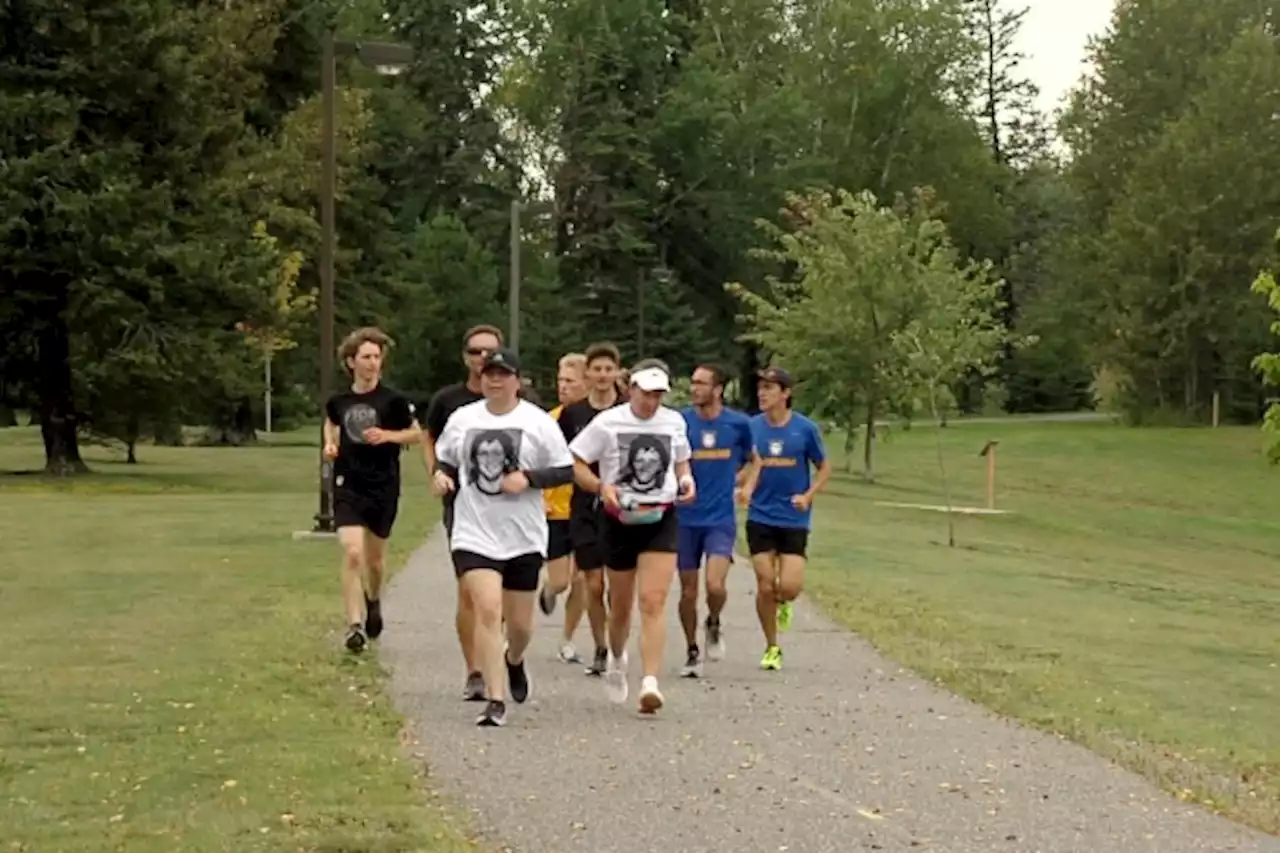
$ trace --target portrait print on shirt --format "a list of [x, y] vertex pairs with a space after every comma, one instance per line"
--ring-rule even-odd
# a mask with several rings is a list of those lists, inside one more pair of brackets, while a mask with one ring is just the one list
[[512, 428], [469, 429], [464, 437], [465, 457], [467, 461], [467, 482], [483, 494], [497, 496], [502, 494], [502, 481], [505, 474], [518, 470], [523, 434], [523, 430]]
[[348, 407], [342, 414], [342, 428], [348, 440], [354, 444], [365, 444], [364, 431], [379, 426], [377, 410], [371, 405], [358, 402]]
[[661, 492], [665, 484], [671, 460], [671, 437], [664, 434], [618, 432], [617, 437], [618, 459], [622, 460], [616, 485], [632, 493], [642, 501]]

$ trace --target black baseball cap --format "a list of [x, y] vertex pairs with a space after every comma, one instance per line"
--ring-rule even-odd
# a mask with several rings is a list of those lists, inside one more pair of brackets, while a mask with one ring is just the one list
[[792, 380], [790, 374], [785, 369], [778, 367], [768, 367], [758, 372], [758, 378], [762, 381], [778, 385], [781, 389], [790, 389], [792, 386]]
[[482, 367], [482, 373], [491, 370], [500, 370], [515, 375], [519, 375], [521, 367], [518, 355], [510, 349], [500, 348], [486, 355]]

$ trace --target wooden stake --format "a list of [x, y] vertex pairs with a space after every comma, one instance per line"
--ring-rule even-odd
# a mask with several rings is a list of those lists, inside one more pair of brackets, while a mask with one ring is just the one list
[[995, 510], [996, 450], [999, 441], [995, 440], [989, 440], [980, 452], [980, 456], [986, 457], [987, 461], [987, 509]]

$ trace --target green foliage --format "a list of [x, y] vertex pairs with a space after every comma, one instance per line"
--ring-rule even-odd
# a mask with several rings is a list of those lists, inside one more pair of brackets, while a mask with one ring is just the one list
[[[969, 373], [990, 374], [1009, 334], [1000, 323], [999, 280], [993, 276], [990, 263], [965, 260], [954, 247], [930, 200], [923, 195], [896, 210], [880, 206], [870, 193], [816, 192], [790, 198], [789, 212], [793, 225], [789, 231], [767, 222], [760, 223], [775, 245], [760, 252], [796, 272], [791, 278], [773, 278], [768, 294], [757, 294], [737, 282], [727, 287], [745, 306], [746, 338], [769, 352], [797, 375], [799, 404], [819, 410], [840, 428], [851, 432], [861, 420], [872, 421], [886, 410], [909, 414], [918, 400], [931, 401], [938, 413], [947, 406], [947, 389]], [[870, 454], [872, 430], [868, 430], [864, 463], [867, 476], [872, 476]]]
[[[1265, 297], [1269, 311], [1272, 316], [1269, 326], [1272, 336], [1280, 337], [1280, 286], [1272, 272], [1264, 270], [1258, 274], [1251, 287], [1253, 293]], [[1280, 402], [1272, 402], [1266, 411], [1264, 428], [1270, 437], [1268, 457], [1272, 464], [1280, 464]], [[1280, 389], [1280, 352], [1264, 352], [1253, 359], [1252, 366], [1262, 377], [1267, 386]], [[1280, 232], [1276, 232], [1276, 244], [1280, 249]]]

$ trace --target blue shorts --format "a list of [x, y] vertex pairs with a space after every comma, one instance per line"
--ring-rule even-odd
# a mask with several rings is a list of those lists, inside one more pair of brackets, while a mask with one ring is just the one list
[[678, 559], [677, 566], [680, 571], [697, 571], [701, 566], [703, 557], [732, 557], [736, 540], [736, 523], [718, 526], [680, 526], [678, 533]]

